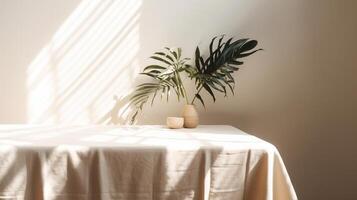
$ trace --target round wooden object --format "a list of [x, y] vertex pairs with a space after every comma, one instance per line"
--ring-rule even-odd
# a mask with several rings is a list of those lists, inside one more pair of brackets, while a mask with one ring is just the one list
[[167, 117], [166, 123], [169, 128], [174, 129], [178, 129], [183, 127], [184, 123], [184, 118], [180, 117]]

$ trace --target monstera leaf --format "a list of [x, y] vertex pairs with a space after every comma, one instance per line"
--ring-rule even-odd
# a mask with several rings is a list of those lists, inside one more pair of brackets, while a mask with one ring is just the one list
[[[233, 38], [229, 38], [227, 41], [223, 42], [225, 36], [219, 36], [212, 39], [209, 46], [209, 55], [206, 59], [201, 55], [199, 47], [196, 48], [195, 55], [195, 67], [190, 66], [185, 70], [193, 73], [189, 73], [191, 78], [195, 79], [195, 82], [197, 91], [191, 103], [193, 104], [197, 97], [204, 106], [204, 102], [200, 94], [200, 90], [204, 89], [211, 95], [214, 102], [216, 99], [214, 91], [222, 92], [227, 97], [227, 87], [234, 94], [235, 81], [233, 75], [233, 73], [239, 70], [239, 66], [243, 64], [242, 58], [249, 56], [262, 49], [252, 50], [257, 46], [258, 42], [256, 40], [246, 39], [241, 39], [233, 41]], [[218, 40], [218, 42], [214, 41]]]

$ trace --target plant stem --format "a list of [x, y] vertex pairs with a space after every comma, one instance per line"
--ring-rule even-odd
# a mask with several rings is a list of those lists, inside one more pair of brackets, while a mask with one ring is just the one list
[[184, 92], [184, 96], [186, 100], [186, 103], [189, 104], [189, 99], [188, 101], [187, 93], [181, 78], [178, 72], [177, 74], [178, 79], [180, 82], [180, 87], [182, 88]]
[[201, 85], [194, 97], [191, 103], [192, 104], [193, 104], [195, 99], [196, 99], [196, 95], [199, 94], [203, 87], [203, 85]]

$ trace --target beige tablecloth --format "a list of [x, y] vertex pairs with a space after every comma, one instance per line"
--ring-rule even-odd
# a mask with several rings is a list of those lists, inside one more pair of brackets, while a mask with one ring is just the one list
[[134, 126], [130, 127], [104, 126], [73, 126], [69, 127], [49, 126], [10, 126], [2, 125], [0, 129], [0, 199], [53, 200], [119, 200], [123, 199], [132, 200], [152, 200], [171, 199], [175, 200], [198, 199], [223, 200], [288, 200], [297, 198], [281, 158], [276, 148], [270, 144], [230, 126], [201, 126], [195, 129], [189, 129], [171, 130], [161, 126]]

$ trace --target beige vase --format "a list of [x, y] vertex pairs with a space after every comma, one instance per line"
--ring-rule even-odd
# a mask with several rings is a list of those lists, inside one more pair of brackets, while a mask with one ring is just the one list
[[199, 122], [199, 118], [198, 113], [194, 105], [185, 105], [183, 109], [182, 116], [184, 119], [184, 127], [187, 128], [196, 128], [198, 126]]

